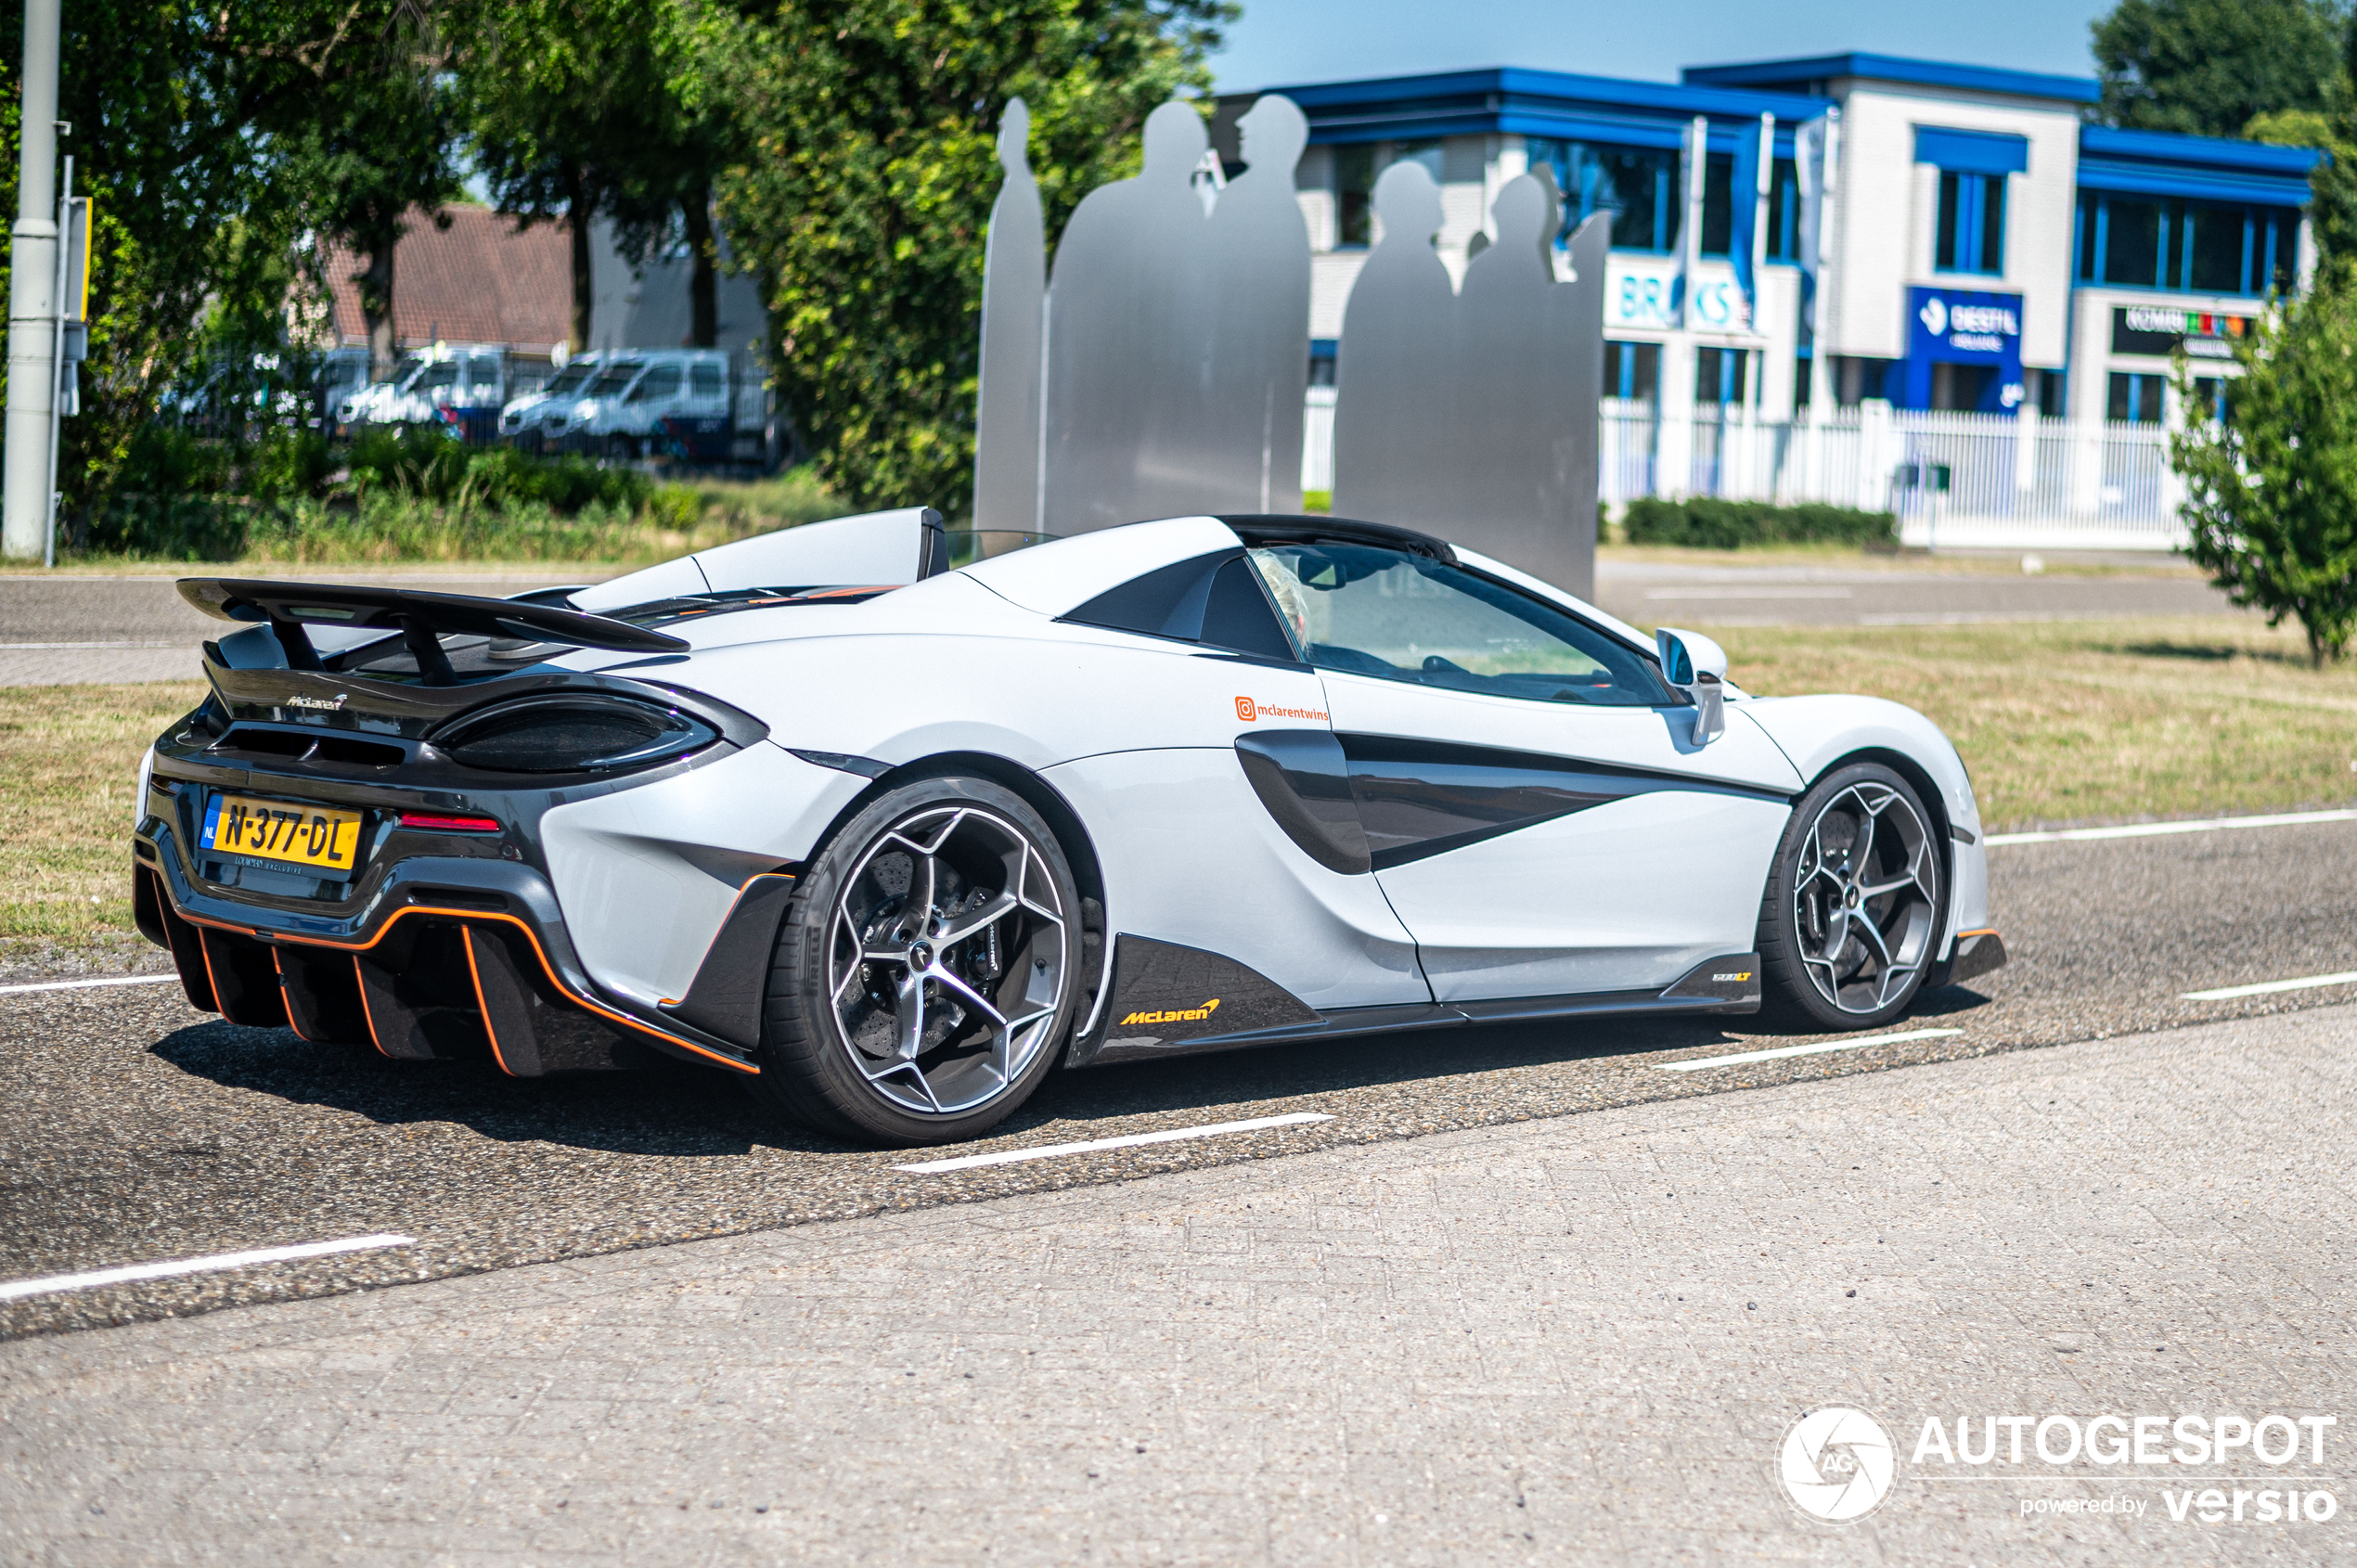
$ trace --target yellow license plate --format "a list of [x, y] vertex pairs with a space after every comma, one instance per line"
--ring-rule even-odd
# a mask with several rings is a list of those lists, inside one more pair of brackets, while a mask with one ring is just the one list
[[354, 869], [362, 824], [361, 812], [228, 794], [213, 796], [200, 837], [202, 848], [242, 857], [347, 872]]

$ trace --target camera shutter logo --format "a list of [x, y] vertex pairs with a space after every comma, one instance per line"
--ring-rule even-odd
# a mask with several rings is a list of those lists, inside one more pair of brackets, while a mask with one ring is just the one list
[[1894, 1482], [1896, 1459], [1891, 1439], [1879, 1422], [1864, 1412], [1848, 1407], [1827, 1407], [1807, 1412], [1786, 1433], [1779, 1456], [1779, 1475], [1795, 1504], [1813, 1518], [1835, 1523], [1849, 1523], [1869, 1513], [1887, 1497]]

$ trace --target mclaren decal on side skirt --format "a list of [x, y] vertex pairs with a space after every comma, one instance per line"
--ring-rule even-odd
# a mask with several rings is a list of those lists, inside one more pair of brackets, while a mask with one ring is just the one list
[[1252, 968], [1217, 953], [1124, 933], [1115, 938], [1113, 989], [1103, 1012], [1102, 1038], [1096, 1042], [1075, 1041], [1068, 1064], [1083, 1066], [1101, 1053], [1166, 1052], [1200, 1038], [1320, 1025], [1318, 1012]]

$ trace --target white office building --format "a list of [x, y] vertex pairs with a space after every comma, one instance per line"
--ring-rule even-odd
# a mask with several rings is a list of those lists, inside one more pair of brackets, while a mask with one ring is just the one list
[[[2304, 209], [2315, 150], [2091, 126], [2081, 117], [2098, 95], [2093, 80], [1854, 54], [1687, 70], [1677, 85], [1507, 69], [1279, 87], [1308, 115], [1313, 135], [1297, 180], [1316, 253], [1308, 488], [1330, 483], [1331, 366], [1350, 286], [1376, 233], [1370, 194], [1381, 170], [1404, 158], [1426, 161], [1445, 191], [1440, 253], [1459, 276], [1501, 184], [1543, 163], [1565, 196], [1565, 232], [1594, 212], [1611, 212], [1603, 483], [1607, 500], [1698, 495], [1889, 507], [1913, 543], [2164, 546], [2176, 542], [2175, 495], [2162, 458], [2167, 431], [2186, 418], [2169, 376], [2180, 350], [2200, 367], [2196, 397], [2210, 401], [2233, 373], [2228, 348], [2274, 293], [2302, 287], [2315, 263]], [[1233, 158], [1232, 121], [1252, 96], [1223, 100], [1214, 140]]]

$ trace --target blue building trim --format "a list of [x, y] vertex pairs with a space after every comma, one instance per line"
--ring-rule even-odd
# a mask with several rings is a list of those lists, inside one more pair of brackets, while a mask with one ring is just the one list
[[1782, 90], [1823, 96], [1822, 84], [1836, 79], [1848, 78], [2000, 94], [2082, 104], [2100, 102], [2100, 84], [2090, 79], [1864, 53], [1848, 53], [1774, 61], [1685, 68], [1681, 78], [1685, 84]]
[[1311, 123], [1313, 142], [1338, 143], [1488, 133], [1521, 134], [1620, 140], [1626, 145], [1648, 145], [1623, 134], [1706, 116], [1730, 131], [1768, 112], [1788, 125], [1817, 117], [1828, 107], [1826, 100], [1796, 95], [1640, 82], [1513, 68], [1493, 68], [1477, 71], [1270, 88], [1299, 106]]
[[1928, 163], [1945, 172], [1990, 175], [2002, 175], [2026, 172], [2029, 164], [2029, 138], [2019, 134], [1974, 131], [1918, 124], [1914, 129], [1914, 161], [1919, 163]]

